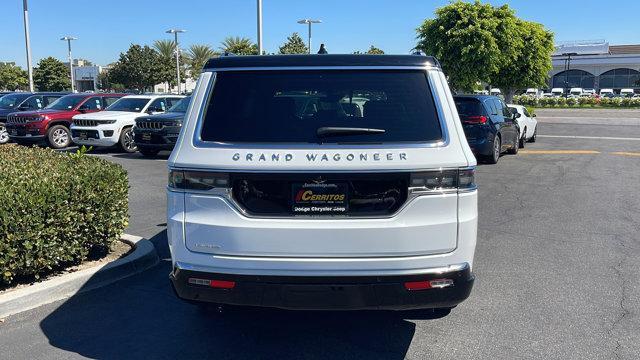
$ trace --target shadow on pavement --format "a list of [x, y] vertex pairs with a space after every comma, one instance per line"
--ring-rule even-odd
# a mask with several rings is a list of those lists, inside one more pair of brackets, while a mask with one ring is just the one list
[[63, 350], [98, 359], [140, 359], [207, 358], [226, 359], [286, 358], [349, 359], [357, 358], [376, 359], [404, 359], [415, 332], [415, 325], [407, 319], [433, 319], [447, 315], [428, 311], [408, 312], [298, 312], [271, 309], [245, 308], [226, 308], [221, 312], [184, 303], [174, 295], [168, 277], [171, 265], [167, 259], [166, 231], [162, 231], [151, 239], [163, 261], [156, 267], [111, 285], [72, 297], [41, 321], [40, 327], [51, 345]]

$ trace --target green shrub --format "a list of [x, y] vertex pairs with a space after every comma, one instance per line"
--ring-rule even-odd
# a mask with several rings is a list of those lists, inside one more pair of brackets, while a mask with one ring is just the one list
[[128, 180], [126, 171], [119, 165], [111, 163], [103, 159], [87, 156], [81, 153], [71, 155], [46, 149], [5, 145], [0, 147], [0, 284], [9, 284], [18, 278], [28, 279], [37, 278], [50, 272], [81, 261], [88, 257], [106, 253], [113, 242], [117, 240], [128, 224]]
[[570, 97], [568, 98], [566, 98], [565, 101], [566, 106], [575, 106], [578, 102], [576, 98]]

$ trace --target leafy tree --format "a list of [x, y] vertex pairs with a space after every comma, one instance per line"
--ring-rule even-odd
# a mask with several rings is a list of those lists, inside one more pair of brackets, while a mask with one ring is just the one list
[[222, 43], [220, 47], [223, 52], [228, 53], [232, 53], [238, 55], [258, 55], [258, 49], [257, 45], [253, 43], [250, 39], [241, 37], [227, 37]]
[[308, 54], [308, 47], [298, 33], [294, 32], [291, 36], [288, 37], [286, 42], [279, 48], [279, 54]]
[[195, 44], [190, 46], [187, 52], [187, 59], [186, 61], [190, 77], [197, 80], [203, 68], [207, 61], [211, 58], [220, 55], [208, 45], [203, 45]]
[[163, 39], [164, 40], [155, 40], [152, 47], [158, 52], [160, 56], [167, 58], [171, 58], [175, 56], [176, 45], [175, 41], [171, 40], [167, 40]]
[[537, 88], [547, 85], [548, 73], [552, 69], [551, 56], [554, 50], [554, 34], [547, 30], [540, 24], [522, 20], [518, 20], [517, 31], [517, 43], [516, 56], [510, 61], [500, 68], [492, 78], [491, 85], [500, 88], [507, 102], [511, 103], [515, 94], [516, 90], [531, 87]]
[[162, 68], [159, 57], [158, 52], [146, 45], [144, 47], [136, 44], [132, 44], [126, 53], [121, 53], [119, 59], [114, 65], [110, 71], [109, 78], [111, 82], [121, 84], [130, 89], [135, 89], [142, 91], [155, 85], [163, 81], [161, 78]]
[[98, 74], [97, 81], [97, 87], [104, 91], [121, 91], [125, 90], [125, 86], [121, 84], [113, 82], [111, 78], [110, 72], [109, 70], [105, 70]]
[[380, 55], [385, 54], [384, 51], [372, 45], [371, 45], [369, 49], [365, 52], [363, 53], [359, 51], [355, 51], [354, 54], [363, 54]]
[[39, 61], [38, 65], [34, 70], [34, 86], [40, 91], [61, 91], [70, 89], [71, 85], [70, 78], [70, 72], [69, 67], [62, 62], [52, 57], [48, 57]]
[[24, 90], [28, 88], [28, 75], [26, 71], [19, 67], [12, 64], [4, 63], [0, 63], [0, 89], [9, 90]]
[[[176, 83], [176, 65], [175, 61], [176, 43], [172, 40], [156, 40], [153, 44], [153, 48], [158, 54], [158, 58], [160, 70], [158, 77], [161, 82], [168, 83], [172, 88]], [[186, 79], [186, 74], [183, 66], [186, 60], [182, 53], [180, 56], [180, 69], [181, 83], [185, 83]]]
[[457, 1], [436, 10], [436, 17], [432, 19], [427, 19], [417, 30], [418, 43], [416, 48], [439, 59], [452, 87], [457, 90], [471, 90], [477, 82], [492, 83], [492, 79], [499, 73], [501, 69], [507, 66], [518, 57], [517, 50], [522, 39], [518, 36], [518, 20], [511, 9], [506, 5], [495, 7], [489, 4], [483, 4], [478, 1], [471, 3]]

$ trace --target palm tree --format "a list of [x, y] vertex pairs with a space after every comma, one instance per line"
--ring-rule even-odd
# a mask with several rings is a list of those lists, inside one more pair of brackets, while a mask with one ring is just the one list
[[175, 56], [176, 45], [174, 41], [172, 40], [155, 40], [153, 44], [153, 48], [158, 52], [161, 57], [166, 58], [171, 58]]
[[242, 37], [227, 37], [222, 43], [220, 48], [223, 52], [228, 53], [232, 53], [238, 55], [258, 55], [258, 50], [257, 45], [253, 43], [250, 39]]
[[206, 62], [211, 58], [216, 56], [219, 54], [211, 48], [211, 46], [202, 44], [192, 44], [187, 51], [187, 58], [188, 70], [192, 78], [197, 79]]

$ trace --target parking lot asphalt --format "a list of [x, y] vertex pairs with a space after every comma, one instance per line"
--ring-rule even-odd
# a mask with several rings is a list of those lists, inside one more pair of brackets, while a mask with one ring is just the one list
[[[633, 125], [633, 119], [640, 119], [640, 112], [592, 111], [586, 114], [569, 110], [539, 111], [539, 141], [528, 145], [518, 156], [504, 155], [498, 164], [478, 166], [479, 202], [479, 228], [474, 270], [478, 279], [470, 298], [445, 316], [424, 311], [404, 312], [296, 312], [253, 309], [230, 309], [220, 313], [203, 311], [177, 300], [167, 278], [170, 268], [166, 243], [164, 189], [166, 182], [166, 157], [154, 160], [103, 151], [95, 154], [123, 165], [129, 172], [131, 186], [130, 203], [131, 222], [127, 232], [151, 238], [163, 259], [157, 267], [109, 286], [7, 318], [0, 326], [0, 350], [6, 359], [73, 359], [77, 358], [122, 359], [224, 358], [243, 359], [301, 358], [316, 359], [429, 359], [640, 359], [640, 256], [640, 125]], [[563, 118], [576, 118], [570, 124]]]

